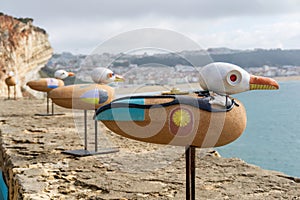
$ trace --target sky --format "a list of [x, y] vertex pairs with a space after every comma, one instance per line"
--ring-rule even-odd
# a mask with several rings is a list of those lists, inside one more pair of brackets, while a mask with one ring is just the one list
[[24, 1], [20, 0], [0, 0], [0, 12], [16, 17], [29, 17], [34, 19], [33, 24], [46, 30], [49, 35], [49, 39], [55, 53], [68, 52], [76, 54], [87, 54], [91, 52], [100, 44], [114, 37], [129, 31], [146, 28], [155, 28], [171, 30], [187, 37], [194, 41], [203, 48], [207, 48], [226, 47], [234, 49], [274, 48], [291, 49], [300, 49], [300, 0], [253, 0], [249, 1], [237, 0], [189, 0], [185, 1], [165, 0], [153, 0], [149, 1], [139, 0], [129, 0], [123, 1], [111, 0], [107, 1], [97, 0], [86, 0], [82, 1], [68, 0], [28, 0]]

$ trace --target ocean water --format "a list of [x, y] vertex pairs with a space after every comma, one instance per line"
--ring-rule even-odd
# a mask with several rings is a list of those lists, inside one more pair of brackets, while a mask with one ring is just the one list
[[300, 81], [291, 81], [289, 82], [280, 82], [280, 89], [275, 91], [252, 91], [235, 95], [234, 97], [240, 100], [246, 108], [247, 114], [247, 127], [241, 137], [232, 143], [226, 146], [217, 148], [222, 157], [237, 157], [242, 159], [249, 163], [259, 166], [265, 169], [280, 171], [292, 176], [300, 177]]

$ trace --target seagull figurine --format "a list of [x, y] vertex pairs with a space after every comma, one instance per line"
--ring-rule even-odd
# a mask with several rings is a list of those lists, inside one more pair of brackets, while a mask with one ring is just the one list
[[13, 87], [14, 89], [14, 100], [16, 100], [16, 85], [17, 83], [14, 72], [12, 71], [10, 71], [7, 75], [7, 79], [6, 77], [5, 82], [8, 88], [8, 99], [10, 99], [10, 87]]
[[107, 84], [114, 82], [124, 81], [123, 77], [114, 73], [114, 72], [106, 68], [100, 67], [94, 69], [91, 74], [91, 77], [94, 83], [90, 84], [80, 84], [61, 87], [54, 89], [49, 93], [49, 97], [51, 98], [54, 103], [62, 107], [72, 109], [84, 110], [84, 149], [76, 150], [72, 150], [64, 151], [64, 153], [76, 156], [88, 156], [97, 154], [110, 153], [118, 152], [118, 148], [113, 148], [101, 149], [101, 151], [98, 151], [97, 126], [97, 121], [95, 121], [95, 141], [94, 139], [95, 150], [93, 151], [88, 150], [87, 131], [87, 110], [92, 110], [94, 111], [98, 108], [111, 102], [114, 97], [114, 89]]
[[196, 172], [195, 163], [195, 154], [196, 148], [205, 148], [221, 146], [231, 143], [239, 137], [243, 132], [246, 126], [246, 111], [241, 102], [230, 97], [230, 95], [251, 90], [272, 90], [279, 89], [278, 83], [271, 78], [255, 76], [249, 74], [241, 68], [233, 64], [217, 62], [209, 64], [200, 71], [200, 86], [206, 91], [200, 91], [194, 94], [186, 95], [135, 96], [120, 98], [113, 101], [109, 104], [103, 106], [98, 109], [94, 118], [103, 122], [106, 127], [117, 134], [135, 140], [151, 143], [181, 146], [186, 146], [185, 156], [186, 160], [186, 200], [195, 199]]
[[216, 62], [206, 65], [200, 72], [200, 85], [204, 91], [198, 92], [198, 94], [182, 95], [139, 96], [134, 96], [117, 99], [97, 110], [95, 119], [100, 120], [112, 131], [122, 136], [140, 141], [159, 144], [167, 144], [179, 146], [191, 146], [204, 148], [222, 146], [234, 141], [241, 135], [246, 126], [246, 112], [244, 107], [241, 102], [230, 97], [230, 95], [251, 90], [272, 90], [279, 89], [278, 83], [271, 78], [255, 76], [251, 75], [239, 66], [227, 63]]
[[54, 74], [54, 78], [44, 78], [37, 80], [27, 82], [27, 86], [34, 90], [47, 93], [47, 113], [45, 114], [36, 114], [42, 116], [54, 115], [54, 110], [53, 101], [52, 104], [52, 112], [50, 115], [49, 110], [49, 92], [54, 89], [60, 87], [64, 86], [64, 81], [62, 81], [68, 77], [76, 75], [72, 72], [68, 72], [64, 70], [56, 70]]
[[48, 92], [58, 87], [64, 86], [64, 84], [63, 80], [70, 76], [72, 76], [76, 75], [72, 72], [68, 72], [64, 70], [56, 70], [54, 74], [54, 78], [44, 78], [37, 80], [27, 82], [27, 86], [34, 90], [44, 92]]
[[94, 110], [106, 104], [111, 102], [114, 97], [114, 89], [106, 84], [114, 82], [119, 82], [125, 79], [121, 76], [116, 74], [108, 68], [99, 67], [94, 69], [91, 74], [91, 77], [94, 83], [92, 84], [79, 84], [62, 87], [58, 88], [54, 90], [49, 93], [49, 97], [51, 98], [54, 103], [65, 108], [70, 108], [82, 110]]

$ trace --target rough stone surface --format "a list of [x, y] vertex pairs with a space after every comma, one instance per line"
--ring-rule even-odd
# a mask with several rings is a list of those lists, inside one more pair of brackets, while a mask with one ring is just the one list
[[[0, 143], [0, 155], [1, 167], [4, 172], [5, 179], [8, 184], [10, 199], [120, 199], [124, 200], [131, 199], [185, 199], [185, 173], [184, 148], [167, 147], [139, 142], [120, 137], [108, 131], [99, 123], [99, 130], [105, 137], [99, 135], [99, 148], [110, 145], [119, 147], [119, 153], [77, 158], [69, 155], [62, 154], [62, 150], [83, 149], [81, 141], [75, 127], [72, 111], [56, 107], [56, 111], [65, 113], [65, 115], [42, 117], [33, 114], [45, 112], [45, 101], [24, 99], [15, 101], [11, 101], [0, 99], [0, 128], [1, 132]], [[264, 170], [254, 165], [250, 165], [239, 159], [235, 158], [228, 159], [217, 157], [197, 149], [196, 170], [196, 199], [238, 199], [300, 199], [300, 180], [275, 171]], [[93, 149], [93, 122], [89, 121], [89, 146]], [[78, 131], [82, 128], [75, 120]]]
[[[5, 97], [7, 96], [7, 88], [3, 80], [4, 80], [6, 75], [4, 75], [10, 71], [13, 71], [18, 81], [17, 86], [17, 95], [19, 98], [26, 89], [27, 91], [26, 83], [30, 80], [38, 78], [39, 73], [38, 72], [48, 61], [52, 55], [53, 51], [48, 40], [48, 35], [45, 30], [38, 27], [32, 25], [32, 19], [28, 18], [17, 19], [13, 17], [0, 13], [0, 96]], [[28, 91], [33, 92], [32, 89]]]

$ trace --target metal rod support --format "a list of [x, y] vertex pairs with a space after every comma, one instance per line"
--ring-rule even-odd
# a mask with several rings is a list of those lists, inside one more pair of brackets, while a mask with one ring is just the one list
[[[98, 124], [96, 119], [94, 120], [95, 126], [95, 152], [99, 151], [98, 150], [98, 134], [97, 136], [98, 132]], [[95, 114], [96, 112], [98, 110], [95, 110]]]
[[47, 114], [49, 114], [49, 97], [47, 92]]
[[87, 126], [87, 110], [84, 110], [84, 149], [76, 150], [69, 150], [62, 152], [62, 153], [75, 156], [81, 156], [79, 157], [85, 156], [89, 156], [102, 154], [115, 153], [119, 151], [118, 148], [114, 147], [106, 148], [100, 148], [99, 152], [98, 149], [98, 124], [96, 120], [95, 121], [95, 143], [95, 151], [91, 150], [88, 150], [88, 145]]
[[185, 156], [186, 158], [186, 200], [195, 200], [195, 147], [189, 146], [187, 147], [186, 148]]
[[84, 149], [87, 150], [87, 145], [88, 147], [87, 140], [87, 110], [84, 110]]
[[52, 115], [54, 115], [54, 103], [52, 101]]

